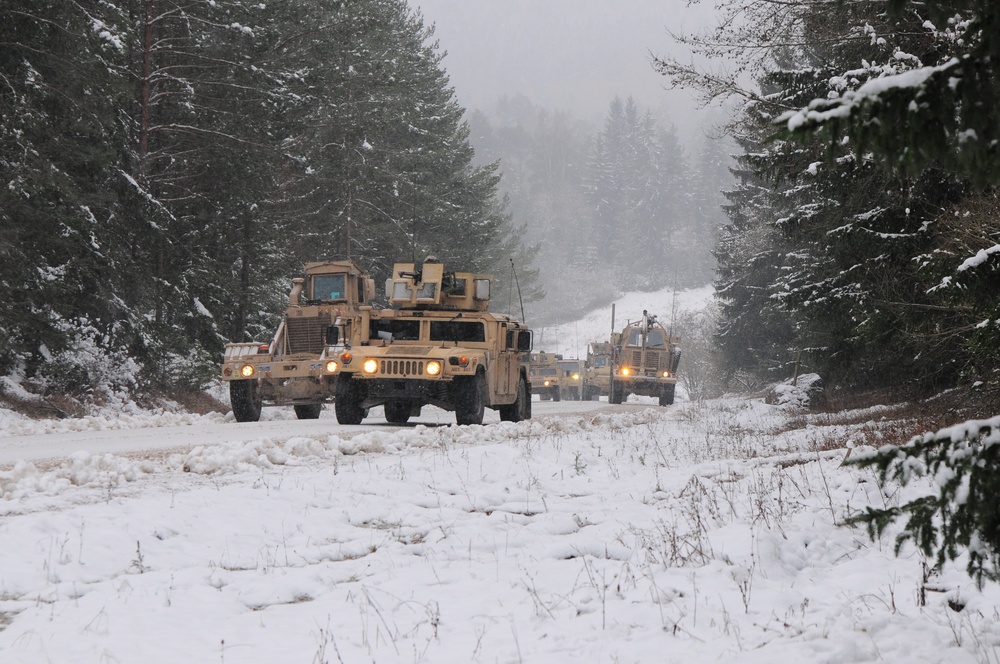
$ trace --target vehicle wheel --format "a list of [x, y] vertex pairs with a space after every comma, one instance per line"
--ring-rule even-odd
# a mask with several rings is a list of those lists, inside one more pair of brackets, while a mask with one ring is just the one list
[[410, 417], [411, 410], [410, 403], [403, 401], [396, 401], [384, 403], [384, 412], [387, 422], [394, 424], [403, 424], [407, 422]]
[[478, 373], [474, 376], [456, 379], [456, 422], [460, 425], [482, 425], [485, 407], [485, 393], [486, 389], [485, 378], [482, 373]]
[[530, 394], [525, 380], [522, 377], [519, 382], [515, 401], [512, 404], [499, 407], [499, 412], [501, 421], [506, 421], [517, 422], [526, 419], [530, 419]]
[[295, 405], [293, 406], [297, 419], [303, 420], [310, 419], [318, 419], [322, 410], [322, 404], [305, 404], [303, 405]]
[[236, 380], [230, 382], [230, 400], [235, 419], [239, 422], [255, 422], [259, 420], [261, 414], [262, 404], [257, 382], [256, 380]]
[[551, 395], [547, 393], [543, 393], [538, 396], [540, 396], [540, 400], [545, 401], [549, 400], [551, 397]]
[[573, 400], [576, 401], [581, 401], [582, 399], [581, 388], [578, 388], [574, 391], [573, 396]]
[[360, 424], [367, 413], [360, 405], [362, 399], [361, 386], [353, 378], [350, 373], [343, 373], [338, 376], [335, 392], [335, 411], [338, 423], [343, 424]]
[[619, 383], [613, 383], [609, 393], [609, 402], [612, 404], [621, 404], [624, 399], [624, 387]]
[[561, 396], [561, 391], [562, 390], [558, 389], [553, 392], [553, 393], [552, 397], [553, 401], [557, 402], [561, 401], [562, 395]]
[[670, 405], [674, 403], [675, 390], [676, 384], [670, 384], [662, 386], [659, 398], [659, 406], [665, 406]]

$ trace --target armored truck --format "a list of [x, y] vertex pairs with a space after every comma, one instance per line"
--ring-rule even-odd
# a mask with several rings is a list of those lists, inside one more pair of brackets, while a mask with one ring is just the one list
[[541, 400], [547, 400], [560, 401], [562, 397], [562, 372], [558, 365], [557, 361], [562, 359], [562, 355], [543, 352], [538, 353], [532, 353], [529, 357], [528, 367], [532, 382], [534, 393], [539, 394]]
[[451, 271], [431, 256], [422, 263], [396, 263], [385, 290], [391, 309], [360, 311], [358, 336], [334, 358], [338, 364], [334, 410], [340, 424], [357, 424], [364, 420], [371, 408], [382, 405], [388, 422], [400, 424], [419, 414], [424, 404], [454, 412], [459, 425], [482, 424], [486, 407], [498, 410], [501, 420], [514, 422], [531, 418], [531, 383], [520, 358], [531, 350], [532, 331], [510, 315], [489, 312], [491, 276]]
[[585, 366], [584, 399], [589, 400], [597, 400], [601, 396], [608, 396], [610, 391], [610, 383], [613, 348], [611, 342], [593, 342], [588, 345], [588, 351]]
[[557, 365], [562, 372], [561, 381], [561, 392], [564, 397], [573, 400], [582, 400], [584, 397], [585, 381], [586, 375], [584, 361], [577, 359], [565, 359], [557, 360]]
[[632, 394], [657, 397], [660, 407], [674, 403], [677, 370], [680, 358], [680, 348], [675, 344], [680, 340], [670, 335], [654, 316], [644, 310], [641, 320], [629, 324], [619, 333], [612, 334], [611, 341], [614, 351], [609, 401], [614, 404], [621, 404]]
[[293, 406], [298, 419], [314, 419], [319, 417], [324, 403], [330, 403], [335, 396], [339, 354], [356, 332], [357, 317], [361, 309], [369, 309], [375, 291], [374, 282], [353, 260], [306, 263], [303, 277], [294, 277], [285, 314], [272, 340], [268, 343], [230, 343], [226, 345], [221, 371], [221, 379], [229, 383], [230, 399], [235, 419], [240, 422], [259, 421], [262, 406]]

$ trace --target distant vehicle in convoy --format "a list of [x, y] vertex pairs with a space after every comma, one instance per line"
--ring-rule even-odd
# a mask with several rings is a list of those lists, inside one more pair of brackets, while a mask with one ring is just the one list
[[588, 345], [588, 351], [585, 366], [584, 399], [589, 400], [596, 400], [601, 396], [608, 396], [610, 392], [612, 357], [613, 359], [613, 345], [609, 342], [593, 342]]
[[584, 360], [576, 359], [562, 359], [557, 361], [557, 365], [563, 374], [561, 377], [561, 393], [563, 397], [573, 400], [582, 400], [584, 396], [586, 373]]
[[382, 405], [388, 422], [400, 424], [419, 414], [423, 406], [430, 404], [455, 413], [457, 424], [482, 424], [486, 407], [498, 410], [502, 421], [530, 420], [532, 384], [526, 367], [522, 365], [522, 356], [531, 351], [532, 331], [510, 315], [488, 312], [492, 277], [487, 275], [446, 271], [444, 265], [431, 256], [421, 264], [397, 263], [385, 287], [392, 309], [377, 310], [362, 308], [356, 322], [358, 331], [348, 346], [333, 358], [338, 364], [335, 395], [335, 413], [340, 424], [357, 424], [364, 420], [371, 408]]
[[629, 324], [619, 333], [612, 334], [611, 341], [614, 351], [611, 388], [609, 401], [614, 404], [621, 404], [632, 394], [658, 397], [659, 406], [671, 405], [674, 401], [677, 380], [676, 376], [681, 350], [676, 344], [679, 339], [670, 335], [654, 316], [644, 311], [641, 320]]
[[226, 345], [221, 371], [221, 379], [229, 383], [230, 399], [235, 419], [240, 422], [259, 421], [262, 405], [292, 406], [299, 419], [318, 419], [324, 404], [334, 400], [339, 355], [355, 330], [356, 319], [361, 309], [369, 307], [374, 294], [374, 282], [353, 260], [306, 263], [303, 276], [294, 279], [285, 314], [271, 342], [230, 343]]
[[560, 401], [562, 397], [562, 371], [556, 362], [562, 359], [562, 355], [543, 352], [530, 354], [528, 361], [529, 374], [532, 378], [533, 392], [539, 394], [541, 400], [547, 400]]

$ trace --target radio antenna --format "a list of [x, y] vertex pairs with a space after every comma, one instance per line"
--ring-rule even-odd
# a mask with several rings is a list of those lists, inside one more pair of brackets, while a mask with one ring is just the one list
[[514, 282], [517, 288], [519, 297], [519, 301], [521, 312], [521, 321], [526, 323], [523, 304], [523, 300], [521, 291], [514, 264], [513, 258], [511, 256], [510, 261], [512, 270], [512, 274], [514, 278]]

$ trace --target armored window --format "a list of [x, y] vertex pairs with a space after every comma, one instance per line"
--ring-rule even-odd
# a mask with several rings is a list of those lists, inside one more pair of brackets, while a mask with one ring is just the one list
[[341, 274], [334, 275], [317, 275], [312, 278], [312, 299], [321, 301], [342, 300], [347, 298], [346, 290], [345, 275]]
[[663, 331], [658, 330], [652, 330], [647, 333], [646, 344], [647, 342], [647, 347], [659, 348], [663, 348], [665, 347]]
[[480, 322], [452, 321], [432, 321], [430, 325], [430, 341], [476, 342], [486, 342], [485, 326]]
[[420, 321], [416, 320], [405, 320], [384, 319], [371, 322], [369, 336], [371, 340], [418, 340], [420, 335]]

